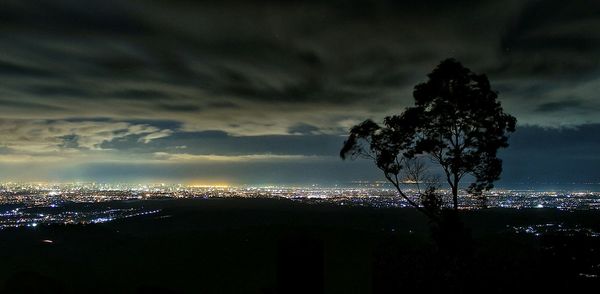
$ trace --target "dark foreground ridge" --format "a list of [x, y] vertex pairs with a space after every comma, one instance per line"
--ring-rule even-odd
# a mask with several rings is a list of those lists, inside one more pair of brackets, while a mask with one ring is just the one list
[[596, 211], [563, 211], [552, 209], [535, 209], [527, 210], [493, 209], [464, 212], [464, 221], [472, 232], [474, 248], [469, 262], [461, 269], [455, 285], [445, 284], [446, 275], [457, 273], [447, 269], [432, 241], [425, 217], [413, 209], [382, 209], [363, 207], [346, 207], [326, 204], [310, 205], [280, 199], [186, 199], [115, 203], [114, 207], [142, 205], [144, 209], [161, 210], [157, 213], [103, 223], [79, 225], [55, 225], [5, 229], [0, 232], [0, 288], [3, 293], [360, 293], [467, 292], [506, 293], [519, 290], [529, 290], [537, 293], [574, 292], [592, 286], [599, 286], [600, 260], [600, 239], [594, 232], [600, 231], [600, 214]]

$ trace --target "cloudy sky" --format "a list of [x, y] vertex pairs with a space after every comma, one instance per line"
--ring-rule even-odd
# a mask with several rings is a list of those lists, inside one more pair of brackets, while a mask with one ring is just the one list
[[487, 73], [506, 111], [519, 119], [518, 131], [511, 137], [511, 147], [501, 153], [506, 165], [502, 183], [536, 182], [600, 182], [600, 2], [592, 0], [420, 1], [227, 1], [160, 1], [64, 0], [42, 1], [6, 0], [0, 1], [0, 180], [88, 180], [130, 182], [151, 181], [266, 184], [275, 183], [337, 183], [381, 177], [369, 162], [343, 162], [337, 155], [349, 127], [367, 118], [379, 119], [398, 112], [412, 102], [412, 88], [443, 59], [453, 56], [477, 73]]

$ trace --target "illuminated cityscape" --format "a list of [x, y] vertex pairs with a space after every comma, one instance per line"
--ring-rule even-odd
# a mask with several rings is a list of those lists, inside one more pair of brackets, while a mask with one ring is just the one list
[[[310, 204], [330, 204], [344, 206], [360, 206], [378, 208], [401, 208], [410, 207], [406, 201], [399, 197], [393, 189], [386, 187], [382, 182], [368, 183], [359, 183], [360, 187], [296, 187], [274, 186], [262, 187], [196, 186], [157, 184], [150, 185], [130, 184], [68, 183], [64, 184], [16, 183], [5, 183], [0, 186], [0, 228], [44, 225], [49, 224], [84, 224], [108, 222], [114, 220], [158, 213], [160, 210], [126, 207], [114, 208], [109, 205], [94, 206], [91, 204], [101, 204], [134, 201], [148, 201], [160, 199], [261, 198], [282, 199]], [[463, 194], [460, 198], [461, 209], [499, 208], [532, 209], [547, 208], [563, 210], [591, 210], [600, 209], [600, 192], [535, 191], [527, 190], [494, 190], [485, 195], [485, 202], [478, 197], [472, 197]], [[413, 200], [418, 201], [417, 191], [408, 189], [408, 193]], [[444, 197], [450, 197], [449, 191], [441, 191]], [[89, 204], [83, 208], [82, 204]]]

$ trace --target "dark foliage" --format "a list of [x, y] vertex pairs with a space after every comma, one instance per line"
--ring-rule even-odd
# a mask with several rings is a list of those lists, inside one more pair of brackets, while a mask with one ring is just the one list
[[502, 169], [502, 162], [497, 156], [498, 149], [508, 147], [508, 134], [515, 131], [516, 119], [512, 116], [504, 113], [500, 103], [497, 99], [497, 93], [491, 89], [490, 84], [486, 76], [476, 74], [464, 67], [454, 59], [449, 59], [442, 62], [433, 72], [428, 75], [429, 80], [416, 86], [414, 91], [415, 109], [423, 118], [414, 153], [427, 153], [443, 168], [447, 181], [453, 192], [454, 208], [457, 209], [457, 191], [461, 180], [466, 175], [471, 174], [475, 179], [468, 189], [470, 193], [479, 195], [484, 190], [490, 190], [493, 186], [493, 182], [499, 179]]
[[420, 202], [422, 206], [433, 214], [439, 215], [443, 209], [443, 200], [440, 194], [435, 192], [435, 187], [428, 187], [425, 192], [420, 195]]
[[[476, 74], [453, 59], [443, 60], [428, 76], [430, 80], [416, 86], [414, 92], [415, 105], [404, 110], [401, 114], [386, 117], [381, 125], [369, 120], [353, 127], [347, 140], [340, 153], [342, 158], [353, 157], [364, 157], [373, 159], [377, 167], [383, 171], [386, 178], [409, 203], [431, 217], [440, 219], [438, 212], [434, 216], [429, 208], [424, 209], [405, 195], [400, 186], [402, 182], [401, 171], [407, 166], [407, 162], [421, 155], [427, 155], [443, 169], [446, 180], [452, 190], [454, 210], [458, 209], [457, 195], [460, 182], [467, 174], [474, 179], [467, 192], [480, 196], [482, 191], [492, 189], [494, 181], [499, 179], [502, 169], [502, 161], [497, 156], [497, 151], [508, 146], [508, 134], [515, 131], [516, 119], [512, 116], [505, 113], [497, 99], [497, 93], [491, 89], [487, 76]], [[435, 198], [430, 197], [421, 203], [423, 207], [432, 205]]]

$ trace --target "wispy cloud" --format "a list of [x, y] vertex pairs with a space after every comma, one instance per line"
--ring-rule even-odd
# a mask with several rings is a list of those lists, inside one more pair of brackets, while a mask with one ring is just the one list
[[103, 143], [131, 136], [140, 136], [140, 143], [147, 143], [155, 139], [169, 136], [173, 131], [166, 129], [162, 129], [146, 124], [135, 124], [127, 122], [107, 121], [91, 121], [82, 120], [78, 121], [56, 120], [2, 119], [0, 123], [0, 134], [2, 134], [1, 146], [18, 154], [61, 154], [80, 151], [98, 151], [103, 150]]
[[228, 163], [237, 162], [252, 162], [261, 161], [265, 162], [284, 161], [313, 160], [324, 158], [321, 156], [293, 155], [261, 154], [237, 155], [216, 155], [210, 154], [208, 155], [200, 154], [176, 153], [156, 152], [153, 155], [155, 159], [163, 161], [172, 162], [230, 162]]

